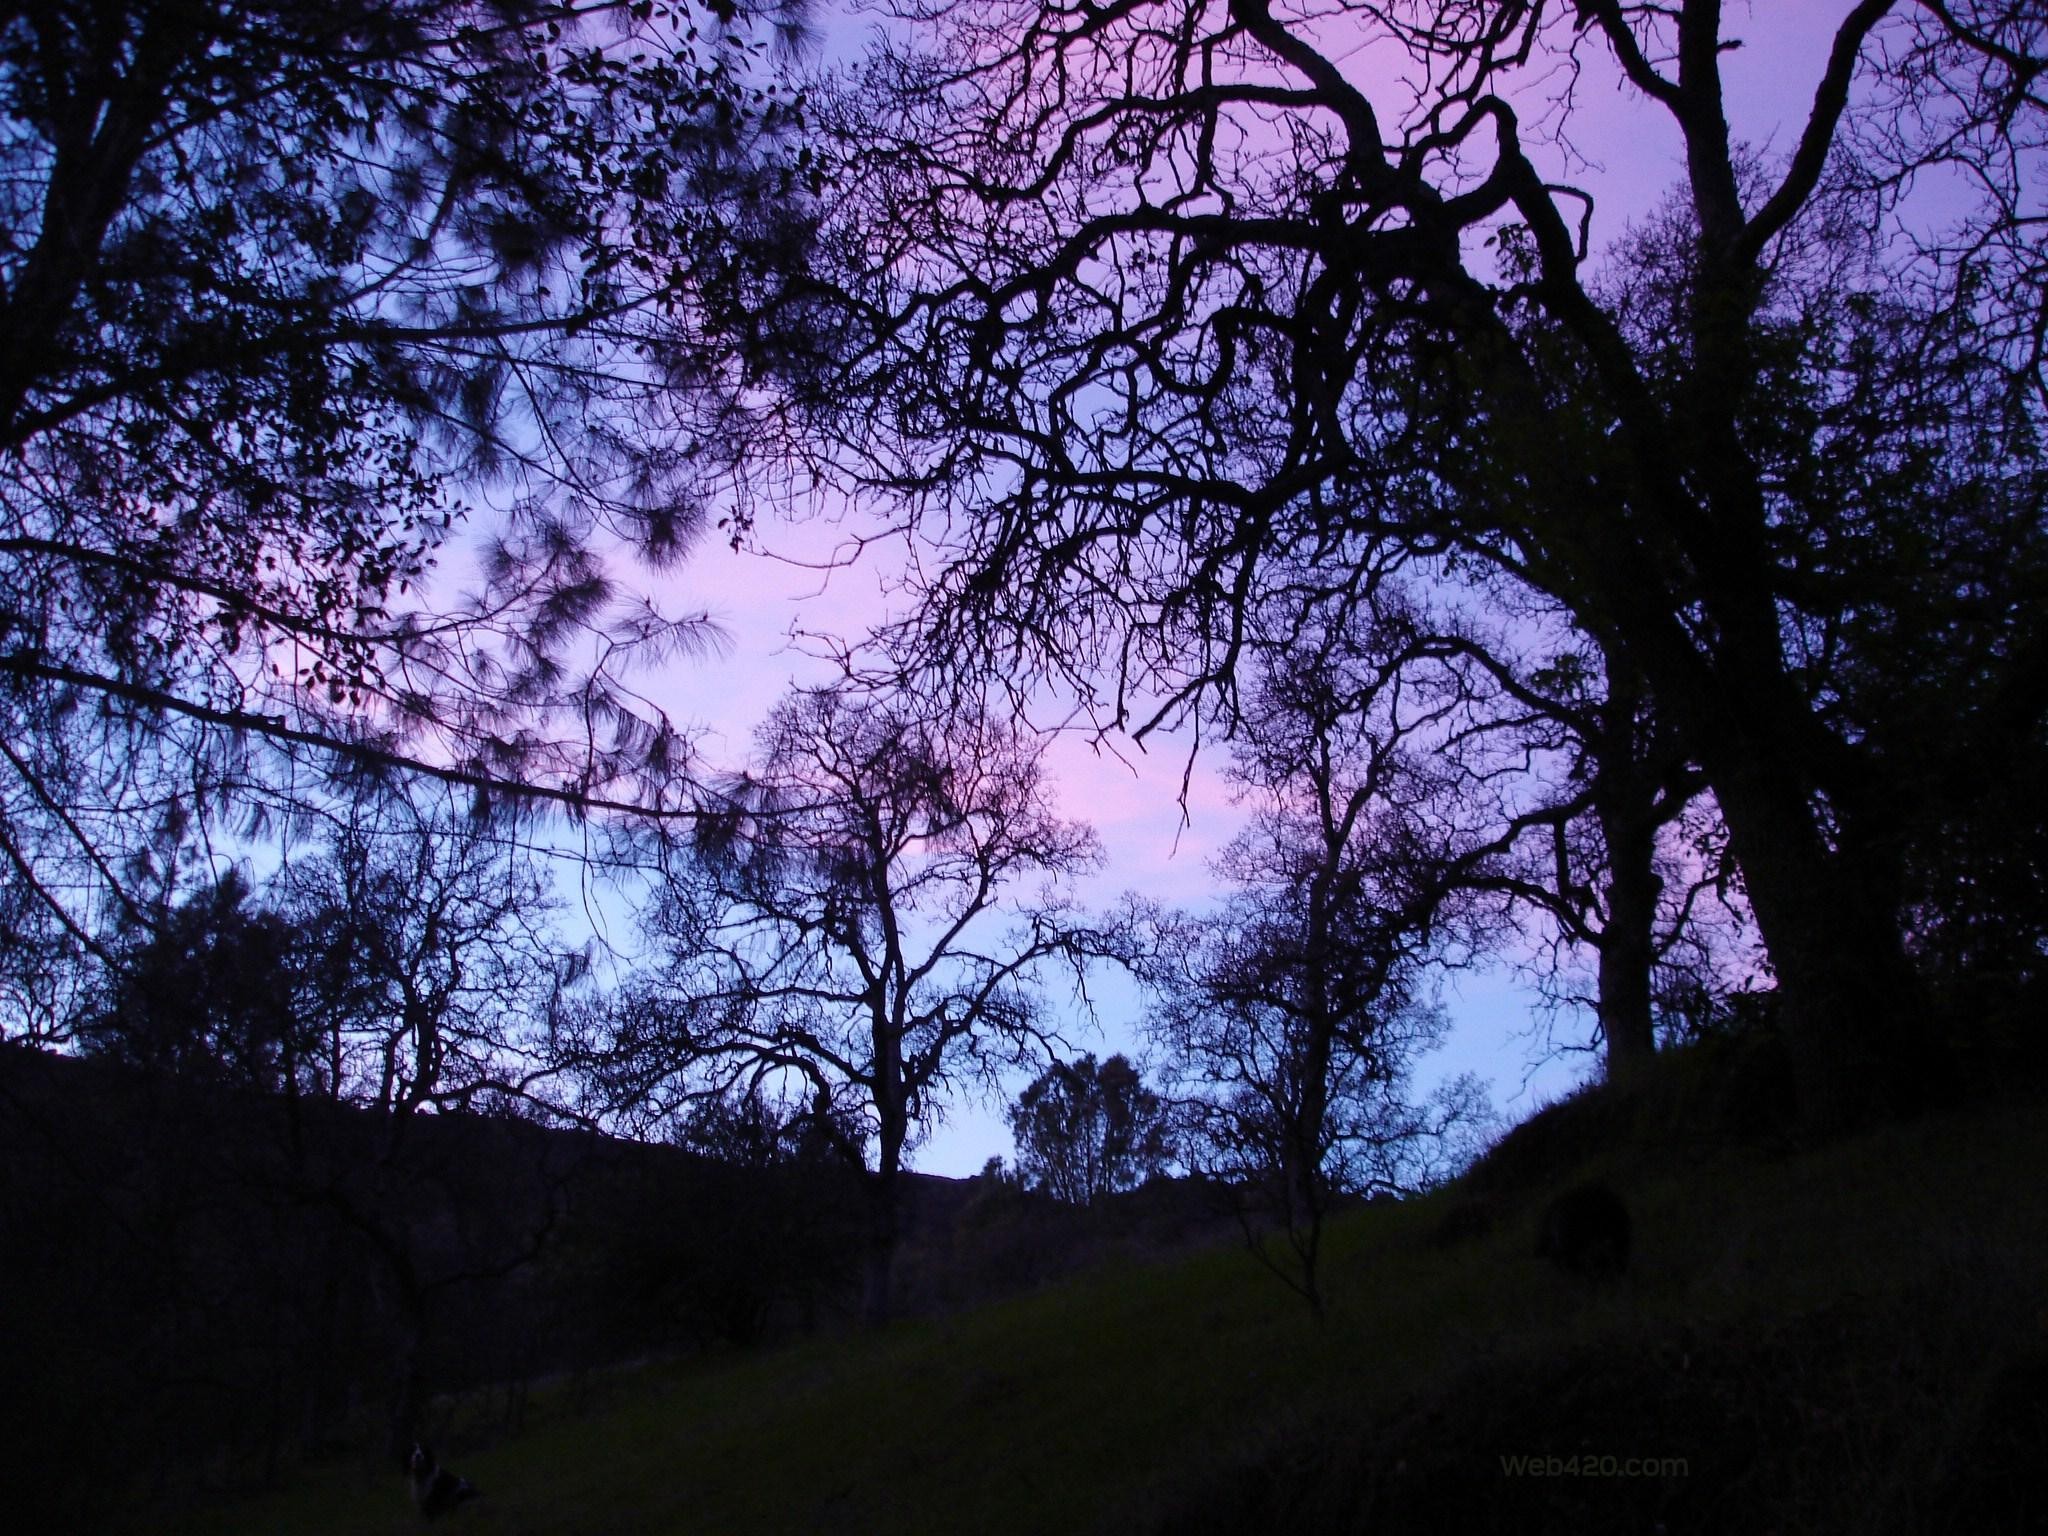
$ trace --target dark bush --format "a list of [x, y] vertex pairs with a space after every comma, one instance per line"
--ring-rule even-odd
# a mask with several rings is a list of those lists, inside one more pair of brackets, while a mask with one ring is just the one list
[[1613, 1278], [1627, 1270], [1633, 1226], [1625, 1203], [1608, 1185], [1592, 1181], [1566, 1190], [1548, 1203], [1539, 1221], [1536, 1253], [1567, 1273], [1589, 1279]]

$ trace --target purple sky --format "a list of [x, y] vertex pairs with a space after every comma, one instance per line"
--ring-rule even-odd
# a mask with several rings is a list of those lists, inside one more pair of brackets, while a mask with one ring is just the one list
[[[649, 690], [678, 720], [702, 727], [708, 757], [733, 762], [746, 752], [753, 726], [790, 683], [825, 681], [832, 669], [790, 645], [793, 628], [855, 638], [887, 611], [879, 563], [821, 572], [841, 534], [825, 507], [810, 521], [765, 525], [758, 541], [785, 560], [708, 543], [667, 585], [670, 604], [710, 609], [731, 636], [727, 654], [681, 663]], [[1213, 753], [1196, 767], [1185, 825], [1179, 801], [1184, 746], [1170, 740], [1117, 757], [1064, 741], [1054, 751], [1063, 810], [1093, 823], [1108, 853], [1107, 869], [1082, 895], [1105, 902], [1128, 888], [1165, 902], [1198, 903], [1213, 888], [1206, 862], [1239, 824]], [[1746, 45], [1726, 58], [1727, 109], [1738, 134], [1770, 161], [1788, 150], [1804, 117], [1836, 24], [1849, 4], [1804, 1], [1730, 8], [1731, 29]], [[1572, 140], [1589, 165], [1569, 170], [1560, 152], [1552, 170], [1595, 194], [1595, 252], [1652, 208], [1681, 172], [1678, 140], [1666, 121], [1596, 65], [1579, 82]], [[1496, 1106], [1515, 1119], [1571, 1086], [1593, 1063], [1583, 1054], [1543, 1061], [1530, 1029], [1533, 997], [1502, 968], [1451, 978], [1444, 995], [1455, 1023], [1451, 1040], [1418, 1074], [1424, 1088], [1442, 1075], [1471, 1070], [1491, 1082]], [[1010, 1139], [997, 1108], [963, 1103], [913, 1158], [918, 1169], [956, 1176], [974, 1173], [990, 1156], [1010, 1154]], [[1138, 994], [1128, 983], [1106, 976], [1098, 992], [1103, 1028], [1077, 1038], [1080, 1050], [1140, 1052]], [[827, 56], [846, 58], [870, 21], [826, 15]], [[1585, 1039], [1567, 1020], [1559, 1038]]]
[[[709, 543], [668, 581], [666, 596], [675, 607], [709, 609], [730, 637], [723, 654], [676, 663], [647, 690], [679, 722], [698, 728], [707, 760], [736, 763], [747, 752], [754, 726], [792, 683], [825, 683], [834, 669], [790, 642], [793, 627], [855, 637], [887, 611], [879, 563], [821, 573], [840, 535], [829, 520], [764, 529], [762, 540], [783, 559]], [[1121, 757], [1070, 737], [1054, 743], [1050, 754], [1063, 813], [1091, 823], [1104, 845], [1106, 868], [1079, 893], [1089, 903], [1106, 905], [1128, 889], [1166, 903], [1200, 905], [1215, 889], [1207, 861], [1235, 834], [1241, 819], [1219, 772], [1222, 750], [1205, 748], [1189, 786], [1186, 820], [1179, 801], [1187, 744], [1171, 737], [1144, 750], [1121, 742]], [[1444, 992], [1455, 1026], [1447, 1047], [1423, 1063], [1417, 1081], [1425, 1089], [1440, 1077], [1470, 1070], [1491, 1081], [1497, 1106], [1516, 1119], [1572, 1085], [1590, 1058], [1545, 1063], [1531, 1076], [1531, 1043], [1516, 1033], [1528, 1029], [1531, 998], [1500, 970], [1457, 977]], [[998, 1106], [960, 1103], [911, 1160], [920, 1171], [955, 1176], [973, 1175], [991, 1156], [1011, 1156], [1011, 1139]], [[1077, 1050], [1140, 1055], [1142, 995], [1127, 979], [1104, 971], [1095, 979], [1100, 1031], [1078, 1026], [1072, 1033]]]

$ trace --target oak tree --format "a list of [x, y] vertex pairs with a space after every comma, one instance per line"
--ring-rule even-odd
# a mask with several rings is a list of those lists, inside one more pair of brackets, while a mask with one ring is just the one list
[[1044, 745], [1021, 722], [984, 712], [945, 712], [844, 687], [798, 692], [783, 700], [760, 732], [758, 763], [704, 807], [690, 846], [670, 862], [650, 920], [661, 962], [622, 1001], [598, 1073], [624, 1102], [788, 1085], [805, 1106], [805, 1124], [863, 1174], [868, 1204], [864, 1309], [871, 1322], [886, 1319], [900, 1228], [905, 1157], [958, 1092], [994, 1086], [1001, 1073], [1057, 1046], [1061, 1022], [1043, 1006], [1041, 986], [1063, 972], [1078, 989], [1093, 962], [1122, 954], [1119, 929], [1087, 918], [1057, 883], [1093, 869], [1100, 856], [1091, 831], [1057, 814], [1042, 763]]
[[1006, 1114], [1016, 1146], [1016, 1174], [1029, 1185], [1069, 1204], [1088, 1206], [1111, 1194], [1131, 1189], [1162, 1170], [1170, 1157], [1171, 1138], [1166, 1105], [1127, 1058], [1119, 1052], [1099, 1063], [1092, 1054], [1054, 1063], [1020, 1093]]
[[[815, 469], [890, 497], [920, 549], [923, 606], [901, 636], [907, 667], [1062, 680], [1138, 732], [1230, 700], [1272, 567], [1339, 589], [1394, 549], [1460, 577], [1486, 572], [1559, 606], [1641, 687], [1710, 793], [1785, 1002], [1814, 1114], [1830, 1121], [1925, 1091], [1912, 889], [1982, 817], [2009, 765], [2037, 756], [2048, 710], [2042, 374], [2044, 293], [2038, 166], [2048, 139], [2038, 18], [2016, 0], [1845, 0], [1789, 135], [1769, 148], [1746, 144], [1729, 118], [1727, 72], [1743, 33], [1718, 0], [1294, 5], [1273, 0], [1154, 0], [1096, 8], [997, 0], [934, 8], [849, 91], [839, 187], [819, 240], [837, 260], [762, 296], [822, 347], [761, 426], [784, 427]], [[1572, 153], [1595, 78], [1683, 150], [1679, 180], [1662, 212], [1614, 231], [1591, 162]], [[1942, 178], [1939, 213], [1914, 195]]]
[[1464, 700], [1457, 689], [1365, 703], [1358, 697], [1404, 677], [1401, 663], [1341, 635], [1264, 657], [1233, 764], [1252, 817], [1216, 863], [1228, 893], [1213, 912], [1164, 916], [1140, 967], [1156, 998], [1150, 1028], [1165, 1054], [1187, 1162], [1240, 1194], [1240, 1215], [1255, 1253], [1320, 1315], [1326, 1300], [1320, 1276], [1321, 1241], [1333, 1202], [1346, 1195], [1411, 1190], [1455, 1168], [1491, 1122], [1483, 1088], [1461, 1078], [1419, 1104], [1410, 1091], [1416, 1060], [1440, 1042], [1448, 1021], [1433, 997], [1432, 968], [1469, 957], [1485, 941], [1489, 910], [1475, 896], [1505, 846], [1488, 820], [1472, 826], [1455, 776], [1422, 748]]

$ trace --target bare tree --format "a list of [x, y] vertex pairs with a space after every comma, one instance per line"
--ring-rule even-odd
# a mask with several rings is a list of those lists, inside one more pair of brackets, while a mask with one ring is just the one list
[[1330, 1203], [1343, 1193], [1414, 1188], [1450, 1171], [1491, 1123], [1482, 1088], [1461, 1078], [1423, 1106], [1410, 1101], [1408, 1085], [1415, 1060], [1438, 1043], [1448, 1023], [1429, 995], [1429, 969], [1468, 954], [1483, 936], [1486, 915], [1473, 896], [1498, 847], [1461, 823], [1469, 812], [1456, 778], [1419, 751], [1462, 701], [1456, 691], [1410, 708], [1399, 685], [1403, 670], [1374, 668], [1339, 636], [1267, 656], [1233, 768], [1252, 802], [1253, 819], [1217, 862], [1231, 892], [1213, 914], [1163, 919], [1142, 968], [1158, 999], [1150, 1027], [1164, 1049], [1185, 1128], [1184, 1158], [1247, 1196], [1246, 1230], [1255, 1250], [1320, 1316], [1324, 1303], [1318, 1263]]
[[0, 1041], [21, 1041], [44, 1047], [66, 1044], [80, 1005], [79, 995], [91, 975], [89, 952], [81, 937], [68, 930], [53, 911], [22, 881], [0, 877]]
[[[1776, 152], [1741, 144], [1724, 109], [1723, 62], [1740, 39], [1720, 2], [1460, 5], [1171, 0], [1088, 9], [995, 1], [917, 12], [930, 26], [872, 64], [849, 91], [843, 167], [820, 245], [843, 262], [763, 296], [832, 344], [783, 402], [797, 449], [822, 470], [896, 495], [922, 551], [926, 603], [903, 638], [909, 665], [1064, 681], [1140, 732], [1230, 691], [1274, 563], [1340, 590], [1389, 551], [1510, 580], [1559, 605], [1640, 685], [1711, 792], [1802, 1051], [1810, 1110], [1827, 1121], [1921, 1092], [1927, 1075], [1918, 981], [1904, 942], [1910, 874], [1945, 822], [1983, 799], [1981, 765], [2035, 750], [2048, 709], [2043, 498], [2043, 275], [2036, 171], [2048, 128], [2037, 17], [2012, 0], [1846, 2], [1802, 121]], [[1600, 188], [1569, 153], [1581, 72], [1601, 68], [1684, 145], [1684, 175], [1665, 213], [1595, 257]], [[1952, 226], [1916, 224], [1908, 191], [1939, 165], [1966, 169]]]
[[474, 814], [438, 785], [372, 784], [320, 816], [303, 809], [297, 819], [319, 828], [313, 851], [287, 861], [273, 882], [273, 897], [298, 938], [300, 1027], [310, 1046], [306, 1089], [375, 1112], [362, 1159], [338, 1162], [311, 1156], [293, 1131], [286, 1197], [326, 1208], [369, 1258], [395, 1327], [387, 1446], [397, 1456], [419, 1435], [430, 1389], [429, 1354], [448, 1323], [447, 1300], [465, 1287], [532, 1265], [556, 1238], [566, 1180], [534, 1170], [532, 1203], [508, 1230], [449, 1252], [440, 1234], [421, 1228], [406, 1204], [452, 1154], [416, 1117], [482, 1111], [549, 1112], [560, 1099], [548, 1090], [560, 1067], [550, 1043], [555, 1015], [586, 974], [585, 955], [564, 945], [552, 926], [558, 912], [544, 853], [525, 840], [531, 816]]
[[949, 1094], [980, 1085], [1058, 1043], [1057, 1022], [1044, 1012], [1037, 989], [1051, 969], [1065, 969], [1078, 989], [1091, 961], [1120, 954], [1119, 932], [1087, 921], [1055, 883], [1092, 869], [1100, 856], [1090, 830], [1056, 815], [1040, 764], [1042, 745], [1018, 721], [969, 712], [937, 717], [911, 703], [835, 689], [796, 692], [762, 727], [758, 766], [707, 809], [688, 857], [672, 863], [651, 923], [667, 958], [619, 1008], [603, 1070], [615, 1093], [644, 1102], [792, 1079], [804, 1085], [808, 1123], [865, 1174], [869, 1211], [863, 1309], [872, 1322], [886, 1319], [900, 1222], [904, 1155], [945, 1110]]
[[275, 899], [296, 928], [307, 957], [307, 1010], [323, 1044], [319, 1076], [330, 1096], [394, 1115], [467, 1108], [480, 1097], [525, 1097], [556, 1070], [546, 1047], [551, 1016], [587, 973], [586, 956], [563, 942], [553, 926], [559, 912], [543, 852], [516, 818], [474, 818], [437, 789], [399, 786], [344, 802], [323, 818], [301, 815], [321, 828], [319, 844], [285, 864], [275, 882]]

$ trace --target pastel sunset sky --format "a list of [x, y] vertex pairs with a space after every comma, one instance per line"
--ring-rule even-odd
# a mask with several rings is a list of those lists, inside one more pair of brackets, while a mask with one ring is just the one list
[[[889, 549], [875, 545], [850, 566], [837, 561], [861, 515], [822, 499], [788, 519], [762, 523], [752, 547], [735, 552], [713, 538], [663, 583], [671, 606], [709, 610], [729, 637], [723, 653], [680, 661], [644, 686], [676, 720], [699, 728], [706, 758], [720, 764], [739, 762], [761, 717], [790, 684], [827, 681], [834, 668], [793, 636], [803, 632], [856, 641], [888, 611]], [[1221, 774], [1223, 748], [1203, 747], [1182, 802], [1185, 738], [1096, 750], [1078, 738], [1059, 741], [1052, 750], [1063, 811], [1094, 826], [1106, 851], [1106, 868], [1081, 895], [1105, 903], [1127, 889], [1170, 904], [1200, 904], [1214, 888], [1208, 860], [1235, 833], [1240, 817]], [[1535, 1012], [1536, 998], [1505, 963], [1447, 979], [1443, 998], [1454, 1024], [1448, 1045], [1419, 1067], [1418, 1086], [1467, 1070], [1490, 1082], [1496, 1108], [1514, 1120], [1571, 1087], [1596, 1064], [1592, 1054], [1550, 1048], [1592, 1042], [1590, 1021], [1559, 1018], [1547, 1034]], [[1593, 256], [1648, 213], [1682, 172], [1678, 139], [1661, 113], [1650, 111], [1614, 76], [1589, 69], [1577, 83], [1571, 123], [1573, 158], [1554, 147], [1553, 174], [1593, 193]], [[1768, 161], [1785, 153], [1798, 133], [1847, 0], [1783, 1], [1729, 9], [1744, 46], [1725, 59], [1728, 114], [1738, 134]], [[962, 1103], [914, 1155], [913, 1167], [963, 1177], [1012, 1147], [998, 1105]], [[1140, 1055], [1142, 997], [1127, 981], [1103, 974], [1097, 992], [1101, 1030], [1075, 1032], [1077, 1049]], [[813, 59], [850, 60], [880, 19], [874, 12], [819, 11], [822, 42]], [[1524, 115], [1534, 115], [1533, 98], [1562, 88], [1562, 74], [1532, 74]]]

